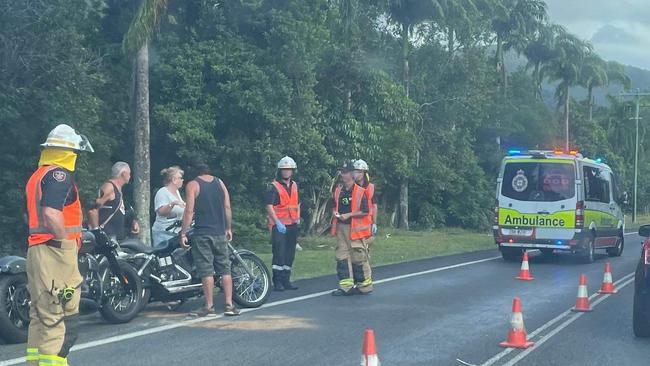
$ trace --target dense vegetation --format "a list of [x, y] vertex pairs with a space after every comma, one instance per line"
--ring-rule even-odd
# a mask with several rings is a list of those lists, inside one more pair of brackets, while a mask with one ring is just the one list
[[[563, 123], [569, 117], [572, 146], [608, 161], [622, 177], [623, 186], [630, 188], [635, 144], [630, 102], [611, 97], [609, 107], [593, 106], [592, 98], [573, 100], [570, 91], [580, 85], [590, 92], [613, 83], [628, 86], [629, 81], [620, 65], [602, 60], [588, 44], [548, 21], [545, 2], [537, 0], [267, 0], [0, 0], [0, 163], [3, 169], [0, 214], [1, 251], [21, 251], [25, 238], [23, 186], [36, 163], [40, 142], [54, 125], [67, 122], [89, 136], [97, 153], [82, 156], [77, 177], [85, 200], [93, 196], [115, 160], [133, 163], [140, 184], [126, 193], [141, 200], [140, 215], [146, 217], [149, 203], [143, 191], [154, 190], [162, 184], [156, 171], [173, 164], [184, 166], [197, 159], [205, 160], [228, 185], [234, 200], [235, 230], [240, 240], [264, 240], [263, 200], [267, 182], [274, 176], [274, 163], [287, 153], [298, 161], [305, 217], [304, 232], [319, 232], [327, 219], [325, 207], [335, 169], [345, 158], [364, 158], [370, 163], [372, 180], [379, 186], [382, 224], [419, 229], [447, 226], [481, 229], [490, 226], [494, 180], [500, 159], [510, 146], [537, 148], [564, 146]], [[645, 208], [649, 198], [649, 137], [642, 128], [640, 203]], [[542, 98], [542, 84], [557, 86], [556, 108], [548, 108]], [[528, 65], [516, 70], [507, 69], [506, 54], [524, 56]], [[149, 105], [143, 104], [146, 87], [147, 66]], [[146, 134], [140, 133], [150, 123], [150, 150]], [[146, 178], [150, 151], [151, 188]]]

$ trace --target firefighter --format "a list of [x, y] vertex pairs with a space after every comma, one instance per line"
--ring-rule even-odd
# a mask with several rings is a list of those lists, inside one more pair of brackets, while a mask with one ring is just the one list
[[297, 184], [292, 178], [297, 166], [294, 160], [290, 156], [285, 156], [277, 164], [276, 178], [269, 186], [266, 209], [268, 220], [268, 225], [271, 235], [273, 257], [272, 262], [274, 291], [297, 290], [298, 288], [291, 283], [290, 278], [296, 249], [297, 239], [299, 233], [300, 209], [300, 204]]
[[337, 186], [333, 194], [333, 216], [331, 228], [331, 234], [337, 237], [336, 253], [336, 268], [339, 281], [338, 289], [332, 292], [332, 296], [348, 296], [354, 294], [354, 289], [361, 294], [370, 294], [373, 289], [370, 274], [364, 272], [364, 266], [368, 259], [368, 241], [372, 235], [372, 219], [371, 219], [368, 199], [364, 189], [355, 183], [352, 173], [354, 169], [352, 162], [347, 162], [340, 170], [340, 176], [342, 184]]
[[80, 297], [79, 287], [82, 281], [77, 262], [77, 252], [81, 243], [82, 213], [78, 190], [73, 176], [77, 157], [80, 151], [93, 152], [93, 148], [86, 137], [78, 133], [68, 125], [60, 124], [52, 130], [43, 144], [37, 171], [33, 173], [26, 186], [26, 191], [29, 232], [27, 258], [28, 289], [31, 297], [30, 314], [27, 347], [27, 365], [67, 365], [67, 356], [77, 337], [75, 330], [75, 318], [78, 313]]
[[[353, 174], [356, 184], [365, 189], [365, 192], [368, 202], [372, 225], [371, 227], [372, 237], [367, 240], [368, 250], [368, 260], [365, 261], [363, 270], [364, 274], [364, 278], [372, 278], [372, 269], [370, 263], [370, 250], [375, 236], [377, 232], [377, 214], [378, 210], [375, 198], [375, 187], [373, 183], [370, 183], [368, 164], [363, 159], [359, 159], [353, 162], [354, 171]], [[363, 284], [356, 283], [357, 288]]]

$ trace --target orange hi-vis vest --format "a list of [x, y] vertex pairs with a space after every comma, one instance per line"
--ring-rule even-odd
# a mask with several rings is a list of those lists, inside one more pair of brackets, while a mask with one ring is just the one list
[[[370, 238], [372, 235], [372, 216], [370, 214], [359, 217], [355, 217], [351, 218], [351, 225], [350, 236], [351, 240], [358, 240]], [[361, 210], [361, 204], [363, 197], [366, 193], [364, 188], [363, 188], [354, 183], [354, 187], [352, 193], [351, 212], [357, 212]], [[342, 190], [342, 186], [338, 186], [334, 192], [333, 197], [335, 204], [335, 209], [337, 213], [339, 209], [339, 198]], [[338, 219], [335, 216], [332, 221], [331, 230], [331, 235], [336, 235], [336, 227]]]
[[[45, 175], [52, 170], [58, 168], [55, 166], [40, 166], [33, 174], [30, 178], [26, 186], [26, 193], [28, 217], [29, 231], [28, 246], [43, 244], [55, 237], [45, 225], [42, 211], [41, 200], [42, 196], [41, 183]], [[82, 211], [78, 191], [77, 198], [72, 204], [63, 207], [63, 211], [64, 223], [67, 239], [80, 241], [82, 229]], [[78, 189], [74, 185], [73, 189]]]
[[[300, 214], [298, 191], [297, 183], [293, 182], [291, 185], [291, 192], [290, 196], [283, 185], [276, 181], [271, 182], [279, 194], [280, 201], [278, 205], [274, 205], [273, 208], [277, 217], [283, 225], [292, 225], [298, 222]], [[268, 220], [268, 228], [271, 230], [275, 223], [271, 216], [267, 214]]]
[[366, 187], [365, 186], [365, 191], [368, 203], [369, 210], [371, 218], [371, 224], [373, 221], [373, 217], [377, 214], [374, 209], [374, 199], [375, 187], [373, 183], [368, 183]]

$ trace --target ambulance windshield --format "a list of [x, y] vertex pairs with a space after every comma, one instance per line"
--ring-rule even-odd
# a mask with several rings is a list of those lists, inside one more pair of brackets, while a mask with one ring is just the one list
[[548, 202], [559, 201], [569, 199], [575, 197], [575, 170], [573, 162], [506, 162], [502, 184], [502, 195], [516, 200], [525, 201], [541, 201]]

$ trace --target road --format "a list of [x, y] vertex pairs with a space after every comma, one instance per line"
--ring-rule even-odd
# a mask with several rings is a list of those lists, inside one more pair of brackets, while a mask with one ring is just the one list
[[[157, 365], [189, 363], [196, 365], [359, 365], [363, 330], [372, 327], [376, 334], [379, 357], [383, 365], [461, 365], [460, 360], [471, 365], [647, 365], [650, 358], [650, 339], [634, 339], [631, 326], [633, 285], [631, 275], [638, 259], [641, 238], [634, 234], [626, 236], [626, 249], [622, 257], [615, 258], [599, 255], [595, 263], [588, 265], [578, 263], [574, 257], [560, 254], [549, 259], [533, 253], [530, 266], [535, 281], [523, 282], [514, 280], [520, 264], [503, 262], [496, 251], [486, 251], [449, 256], [378, 268], [375, 272], [376, 290], [373, 295], [336, 298], [328, 295], [336, 279], [328, 277], [299, 281], [300, 290], [293, 293], [274, 294], [266, 307], [246, 312], [236, 319], [226, 318], [186, 321], [185, 315], [196, 302], [176, 314], [154, 305], [132, 323], [124, 325], [107, 325], [96, 315], [85, 317], [80, 343], [69, 356], [72, 365]], [[579, 273], [586, 273], [590, 296], [600, 287], [605, 261], [611, 262], [619, 293], [611, 296], [593, 295], [594, 312], [577, 314], [568, 311], [575, 302]], [[511, 303], [515, 295], [522, 299], [525, 324], [531, 339], [538, 343], [527, 351], [503, 349], [498, 346], [508, 333]], [[0, 345], [0, 366], [18, 364], [24, 345]]]

